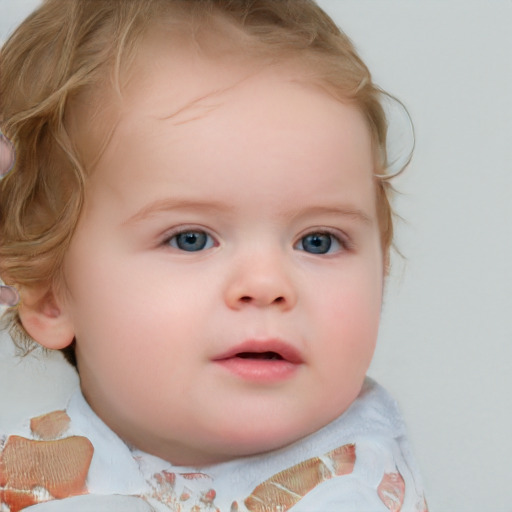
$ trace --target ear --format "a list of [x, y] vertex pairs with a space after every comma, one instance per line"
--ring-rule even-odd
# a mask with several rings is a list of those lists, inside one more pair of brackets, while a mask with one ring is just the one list
[[50, 289], [30, 288], [24, 288], [21, 292], [21, 300], [18, 311], [21, 322], [25, 330], [31, 338], [41, 345], [49, 349], [61, 349], [66, 347], [71, 344], [74, 338], [74, 332], [73, 325], [69, 317], [56, 299], [54, 292]]

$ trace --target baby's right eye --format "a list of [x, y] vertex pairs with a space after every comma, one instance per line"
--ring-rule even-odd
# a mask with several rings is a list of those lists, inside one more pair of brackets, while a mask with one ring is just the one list
[[214, 247], [215, 242], [209, 234], [200, 230], [187, 230], [175, 234], [166, 240], [167, 245], [180, 250], [188, 252], [195, 252], [200, 251]]

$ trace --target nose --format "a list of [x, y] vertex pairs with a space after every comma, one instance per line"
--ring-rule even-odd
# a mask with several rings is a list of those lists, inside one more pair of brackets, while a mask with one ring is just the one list
[[225, 301], [230, 309], [240, 309], [251, 306], [260, 308], [273, 307], [285, 311], [293, 308], [297, 301], [297, 291], [291, 275], [291, 269], [287, 268], [285, 258], [274, 255], [263, 255], [259, 252], [237, 260], [232, 267], [225, 289]]

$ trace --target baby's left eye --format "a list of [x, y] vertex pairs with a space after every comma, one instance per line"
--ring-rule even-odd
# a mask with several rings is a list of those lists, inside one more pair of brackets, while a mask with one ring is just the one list
[[339, 239], [334, 234], [323, 232], [314, 232], [316, 233], [311, 233], [301, 238], [297, 244], [296, 248], [312, 254], [326, 254], [340, 251], [343, 247]]

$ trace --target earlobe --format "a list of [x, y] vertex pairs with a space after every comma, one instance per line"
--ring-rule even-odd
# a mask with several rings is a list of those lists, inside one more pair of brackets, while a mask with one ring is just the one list
[[55, 350], [64, 348], [71, 344], [74, 338], [74, 331], [72, 322], [64, 310], [58, 303], [52, 290], [28, 289], [23, 289], [21, 293], [21, 300], [18, 311], [21, 322], [28, 335], [38, 343], [46, 348]]

